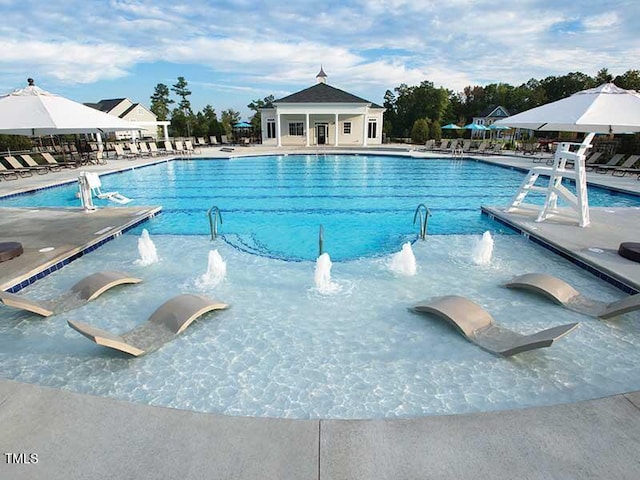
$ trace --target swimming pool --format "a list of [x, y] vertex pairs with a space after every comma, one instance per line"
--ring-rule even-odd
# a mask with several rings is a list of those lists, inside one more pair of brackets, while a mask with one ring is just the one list
[[[3, 307], [0, 313], [0, 361], [4, 378], [141, 403], [232, 415], [296, 418], [394, 418], [484, 411], [571, 402], [640, 389], [640, 311], [605, 322], [562, 309], [540, 298], [500, 287], [518, 273], [545, 271], [567, 280], [587, 296], [612, 301], [625, 294], [520, 236], [503, 234], [474, 207], [445, 210], [459, 200], [435, 193], [439, 184], [460, 185], [457, 176], [469, 176], [470, 183], [488, 174], [489, 181], [478, 189], [480, 194], [498, 184], [513, 182], [513, 189], [505, 188], [509, 199], [524, 174], [470, 162], [354, 158], [342, 161], [304, 158], [280, 167], [286, 170], [306, 163], [323, 162], [326, 176], [338, 187], [348, 174], [365, 185], [389, 185], [391, 201], [404, 205], [402, 186], [412, 185], [421, 197], [408, 199], [394, 246], [370, 248], [371, 254], [348, 255], [332, 267], [332, 280], [339, 286], [330, 294], [321, 294], [313, 283], [318, 230], [309, 225], [312, 252], [284, 262], [268, 249], [255, 256], [226, 242], [209, 240], [205, 210], [224, 193], [233, 198], [233, 188], [223, 188], [226, 181], [236, 185], [241, 177], [258, 185], [258, 168], [277, 170], [287, 158], [173, 162], [104, 178], [105, 189], [117, 189], [141, 202], [171, 205], [177, 193], [183, 175], [216, 177], [217, 192], [198, 191], [181, 211], [178, 222], [166, 212], [143, 226], [149, 229], [161, 260], [146, 267], [138, 263], [138, 232], [124, 235], [19, 292], [34, 299], [52, 298], [90, 272], [108, 269], [122, 270], [145, 280], [139, 285], [114, 290], [75, 310], [43, 320]], [[580, 320], [580, 328], [551, 347], [504, 359], [489, 354], [462, 338], [453, 328], [432, 317], [415, 315], [406, 309], [419, 300], [452, 293], [467, 296], [483, 306], [503, 326], [525, 333]], [[133, 359], [92, 344], [66, 325], [67, 320], [80, 320], [119, 334], [143, 322], [161, 302], [182, 292], [199, 292], [231, 304], [231, 309], [202, 317], [172, 342], [144, 357]], [[397, 252], [406, 238], [415, 239], [414, 206], [432, 192], [428, 203], [433, 211], [427, 239], [413, 244], [417, 267], [415, 276], [403, 276], [391, 268], [391, 252]], [[493, 231], [495, 246], [490, 264], [477, 266], [470, 257], [474, 246], [485, 229]], [[227, 264], [226, 278], [219, 284], [206, 280], [208, 254], [216, 249]], [[73, 203], [73, 186], [15, 199], [42, 202], [44, 197], [60, 195]], [[444, 218], [462, 210], [471, 216], [456, 228], [476, 227], [453, 234]], [[225, 235], [246, 235], [230, 227], [244, 215], [234, 215], [223, 210]], [[635, 199], [611, 194], [606, 201], [625, 204]], [[395, 167], [397, 184], [380, 172], [388, 166]], [[190, 220], [200, 229], [196, 234], [179, 232]], [[424, 172], [420, 181], [412, 182], [416, 171], [406, 171], [408, 164]], [[164, 194], [152, 184], [154, 176], [168, 185]], [[248, 214], [257, 222], [268, 209], [263, 205], [261, 212]], [[293, 248], [298, 243], [281, 234], [279, 238]], [[482, 197], [481, 203], [502, 204], [494, 198]], [[261, 191], [272, 194], [276, 189], [267, 183]], [[335, 244], [326, 242], [326, 249], [333, 255]], [[348, 206], [342, 196], [337, 208]], [[426, 182], [434, 174], [440, 182]], [[295, 206], [303, 199], [288, 199]]]
[[[115, 175], [102, 176], [103, 191], [116, 190], [135, 200], [131, 205], [163, 205], [163, 213], [143, 226], [152, 234], [205, 235], [209, 233], [208, 209], [215, 205], [221, 210], [223, 222], [219, 229], [226, 240], [237, 248], [248, 252], [285, 260], [314, 260], [318, 254], [319, 227], [323, 224], [325, 248], [335, 262], [389, 254], [405, 242], [416, 238], [418, 227], [412, 224], [416, 207], [423, 202], [431, 211], [427, 229], [430, 234], [480, 234], [487, 230], [506, 234], [511, 232], [481, 214], [480, 205], [507, 205], [525, 175], [521, 172], [470, 160], [457, 161], [400, 157], [332, 155], [291, 155], [242, 158], [227, 160], [189, 160], [164, 163]], [[0, 201], [1, 206], [78, 205], [76, 184]], [[590, 187], [590, 203], [595, 206], [640, 206], [640, 198]], [[531, 194], [526, 200], [542, 203], [542, 195]], [[97, 205], [108, 205], [107, 201], [96, 200]]]

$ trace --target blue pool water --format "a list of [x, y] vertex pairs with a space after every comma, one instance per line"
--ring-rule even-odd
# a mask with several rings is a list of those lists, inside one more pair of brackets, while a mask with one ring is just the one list
[[[541, 297], [501, 287], [511, 277], [527, 272], [545, 272], [566, 280], [587, 296], [608, 302], [625, 296], [612, 286], [519, 235], [508, 234], [480, 214], [480, 204], [506, 205], [525, 174], [471, 161], [418, 160], [409, 158], [292, 156], [170, 162], [102, 178], [104, 190], [117, 190], [135, 199], [134, 205], [163, 204], [164, 213], [142, 226], [150, 231], [160, 260], [147, 266], [139, 262], [138, 230], [119, 237], [18, 293], [38, 301], [54, 298], [90, 272], [119, 269], [144, 280], [138, 285], [117, 288], [78, 308], [44, 319], [0, 305], [0, 377], [145, 404], [231, 415], [295, 418], [399, 418], [551, 405], [640, 390], [640, 311], [603, 322], [562, 308]], [[466, 341], [454, 328], [434, 316], [413, 314], [407, 307], [439, 295], [463, 295], [484, 307], [499, 324], [523, 334], [578, 321], [581, 327], [550, 347], [502, 359]], [[67, 326], [67, 320], [78, 320], [120, 335], [143, 323], [161, 303], [180, 293], [200, 293], [230, 304], [230, 309], [205, 315], [157, 351], [136, 359], [94, 344]], [[412, 245], [417, 267], [415, 275], [403, 275], [393, 268], [392, 254], [399, 251], [404, 240], [417, 238], [412, 215], [418, 203], [426, 203], [432, 210], [428, 237]], [[74, 185], [1, 200], [0, 205], [77, 205]], [[318, 223], [325, 226], [325, 247], [334, 261], [330, 279], [338, 287], [325, 294], [314, 283]], [[614, 206], [638, 206], [638, 198], [591, 189], [591, 204]], [[476, 265], [471, 253], [485, 230], [492, 231], [495, 243], [490, 263]], [[206, 211], [215, 204], [224, 212], [222, 230], [228, 242], [210, 241]], [[208, 281], [208, 257], [216, 249], [226, 264], [226, 275], [220, 283]]]
[[[507, 205], [525, 175], [521, 172], [474, 161], [430, 160], [401, 157], [330, 155], [292, 155], [255, 157], [226, 160], [192, 160], [164, 163], [115, 175], [102, 176], [103, 191], [116, 190], [135, 200], [130, 205], [163, 205], [163, 214], [143, 226], [152, 234], [205, 235], [209, 233], [208, 209], [215, 205], [221, 210], [223, 222], [219, 230], [230, 244], [248, 252], [286, 260], [312, 260], [317, 257], [319, 228], [323, 224], [325, 250], [330, 251], [334, 262], [389, 254], [405, 241], [415, 240], [418, 230], [412, 223], [416, 207], [423, 202], [431, 211], [427, 229], [430, 234], [480, 234], [488, 229], [498, 233], [511, 233], [481, 214], [480, 205]], [[27, 206], [78, 205], [76, 184], [0, 201], [1, 206]], [[639, 206], [640, 198], [597, 189], [590, 189], [590, 203], [594, 206]], [[528, 201], [541, 202], [542, 196], [529, 195]], [[97, 205], [106, 205], [107, 201], [96, 200]]]

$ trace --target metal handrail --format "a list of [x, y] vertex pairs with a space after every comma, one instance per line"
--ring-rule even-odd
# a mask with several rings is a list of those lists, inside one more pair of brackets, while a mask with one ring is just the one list
[[323, 226], [321, 223], [319, 230], [319, 252], [318, 256], [321, 256], [323, 253], [324, 235], [324, 231]]
[[[221, 225], [223, 223], [222, 218], [220, 210], [217, 206], [212, 206], [208, 211], [208, 215], [210, 224], [211, 240], [215, 240], [217, 238], [217, 234], [218, 218]], [[212, 218], [212, 212], [214, 212], [214, 216]]]
[[420, 231], [419, 236], [421, 240], [425, 240], [427, 233], [427, 228], [428, 218], [431, 214], [430, 209], [424, 204], [422, 203], [418, 205], [414, 214], [413, 224], [415, 225], [418, 215], [420, 219]]

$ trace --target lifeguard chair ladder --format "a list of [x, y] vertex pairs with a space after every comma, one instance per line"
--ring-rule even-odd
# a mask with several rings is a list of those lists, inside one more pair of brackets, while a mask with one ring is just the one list
[[[549, 167], [543, 166], [531, 168], [522, 183], [517, 193], [513, 198], [507, 212], [513, 211], [521, 205], [529, 192], [533, 191], [546, 193], [546, 199], [535, 222], [541, 222], [553, 215], [558, 213], [557, 204], [558, 197], [564, 199], [576, 214], [580, 227], [586, 227], [590, 224], [585, 163], [586, 152], [591, 146], [591, 142], [595, 134], [590, 132], [580, 144], [565, 142], [559, 144], [554, 157], [553, 166]], [[562, 178], [570, 178], [574, 180], [576, 185], [576, 193], [571, 192], [562, 183]], [[536, 180], [541, 176], [550, 176], [548, 186], [535, 186]], [[574, 169], [568, 170], [567, 165], [568, 161], [574, 163]], [[571, 152], [570, 148], [574, 145], [578, 146], [577, 151]]]

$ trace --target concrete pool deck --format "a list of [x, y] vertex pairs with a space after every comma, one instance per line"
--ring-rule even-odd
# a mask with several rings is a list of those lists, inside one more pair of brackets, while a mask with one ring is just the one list
[[[565, 405], [465, 415], [439, 416], [397, 420], [293, 420], [233, 417], [142, 405], [0, 379], [0, 442], [5, 457], [0, 461], [0, 478], [22, 479], [139, 478], [409, 479], [421, 478], [494, 479], [604, 478], [637, 479], [640, 475], [640, 392]], [[571, 234], [557, 230], [552, 222], [533, 226], [551, 225], [550, 232], [540, 231], [540, 236], [573, 252], [592, 246], [603, 248], [605, 254], [584, 253], [601, 267], [634, 279], [640, 265], [607, 264], [613, 261], [611, 247], [640, 234], [639, 217], [631, 215], [635, 209], [621, 209], [615, 213], [593, 209], [594, 228], [571, 227]], [[53, 236], [70, 229], [74, 214], [43, 225], [22, 225], [36, 213], [29, 209], [0, 209], [0, 232], [0, 237], [20, 241], [15, 232], [27, 231], [35, 246], [24, 253], [21, 261], [40, 262], [35, 245], [51, 244]], [[75, 180], [77, 170], [65, 170], [15, 181], [0, 182], [0, 196]], [[264, 147], [238, 147], [232, 152], [221, 152], [218, 148], [204, 149], [199, 156], [217, 158], [243, 154], [253, 155], [286, 152]], [[590, 173], [587, 179], [640, 194], [640, 183], [633, 176], [621, 179]], [[157, 159], [114, 160], [105, 165], [86, 168], [101, 174], [137, 168]], [[490, 156], [481, 159], [514, 168], [529, 168], [532, 158]], [[0, 264], [0, 280], [14, 276], [18, 258]], [[92, 224], [74, 248], [82, 248], [101, 229]], [[403, 145], [396, 152], [426, 158], [437, 155], [411, 152]], [[622, 217], [631, 219], [625, 229], [611, 229]], [[316, 153], [316, 149], [291, 149], [289, 153]], [[122, 221], [128, 221], [144, 207], [136, 207]], [[105, 218], [105, 226], [120, 225], [120, 220]], [[14, 227], [7, 219], [16, 213]], [[30, 454], [37, 454], [36, 464]], [[520, 221], [533, 223], [526, 217]]]

